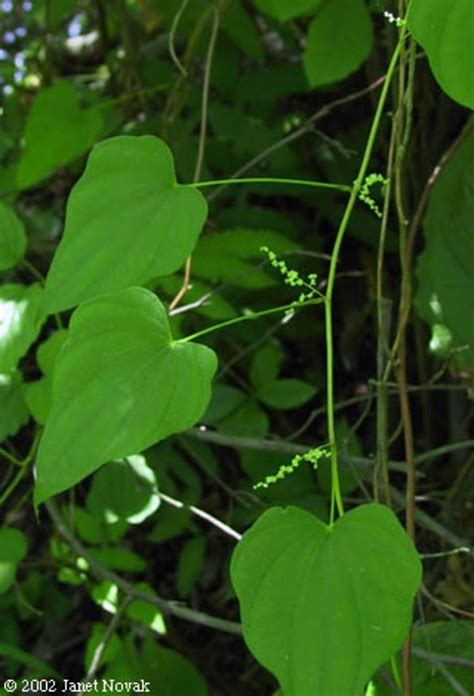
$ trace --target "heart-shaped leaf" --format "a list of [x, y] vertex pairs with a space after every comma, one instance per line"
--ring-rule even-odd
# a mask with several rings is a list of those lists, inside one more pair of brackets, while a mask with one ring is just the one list
[[176, 183], [172, 154], [166, 144], [154, 136], [121, 136], [107, 140], [93, 148], [84, 173], [72, 190], [68, 201], [64, 235], [57, 249], [47, 277], [45, 292], [45, 302], [49, 313], [67, 309], [98, 294], [114, 292], [135, 285], [141, 285], [155, 276], [168, 275], [179, 268], [193, 249], [206, 217], [207, 205], [202, 195], [194, 188]]
[[377, 668], [393, 655], [404, 639], [410, 624], [413, 598], [421, 580], [421, 565], [415, 550], [395, 516], [387, 507], [371, 503], [352, 510], [330, 528], [310, 513], [295, 507], [273, 508], [265, 512], [245, 535], [234, 551], [231, 567], [232, 581], [240, 601], [244, 638], [256, 658], [277, 677], [286, 696], [361, 696], [365, 685]]
[[36, 505], [58, 492], [69, 488], [97, 469], [103, 463], [138, 453], [171, 434], [182, 431], [194, 424], [204, 412], [210, 397], [211, 381], [216, 368], [215, 354], [207, 347], [172, 339], [165, 309], [155, 295], [143, 288], [130, 288], [121, 292], [96, 298], [80, 306], [72, 315], [68, 339], [57, 357], [53, 379], [52, 406], [39, 448], [35, 492]]

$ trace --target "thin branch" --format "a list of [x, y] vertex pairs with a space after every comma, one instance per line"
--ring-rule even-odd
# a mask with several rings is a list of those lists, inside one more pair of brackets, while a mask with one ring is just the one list
[[69, 544], [74, 552], [86, 560], [93, 575], [101, 580], [107, 580], [113, 583], [128, 596], [145, 601], [159, 608], [162, 612], [193, 623], [236, 635], [241, 635], [241, 628], [239, 623], [222, 619], [187, 607], [180, 602], [172, 600], [166, 600], [160, 597], [138, 590], [130, 583], [98, 562], [83, 545], [64, 521], [52, 499], [44, 503], [58, 532]]
[[[211, 71], [214, 52], [219, 28], [220, 14], [220, 8], [217, 4], [214, 9], [212, 29], [205, 64], [202, 96], [200, 129], [198, 145], [198, 150], [193, 180], [194, 182], [198, 182], [201, 176], [204, 157], [207, 128], [209, 97]], [[190, 254], [186, 261], [183, 282], [181, 287], [169, 306], [169, 311], [174, 310], [189, 289], [191, 273], [192, 258]]]
[[91, 663], [83, 682], [85, 684], [93, 680], [99, 668], [102, 657], [108, 644], [115, 632], [127, 606], [129, 605], [133, 598], [128, 594], [113, 616], [94, 652]]
[[190, 511], [198, 517], [205, 520], [227, 535], [239, 541], [242, 537], [242, 535], [229, 526], [205, 511], [193, 505], [189, 505], [172, 497], [165, 494], [160, 491], [159, 496], [163, 501], [172, 506], [179, 509], [186, 509]]

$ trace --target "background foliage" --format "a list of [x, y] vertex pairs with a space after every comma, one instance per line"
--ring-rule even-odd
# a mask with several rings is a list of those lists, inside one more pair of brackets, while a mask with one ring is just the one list
[[[286, 694], [362, 693], [372, 677], [369, 694], [401, 693], [401, 645], [411, 619], [411, 602], [420, 580], [419, 560], [398, 522], [383, 503], [407, 524], [423, 562], [423, 583], [414, 608], [412, 693], [440, 696], [474, 691], [472, 538], [474, 533], [472, 460], [473, 294], [474, 133], [469, 111], [474, 105], [472, 58], [474, 8], [469, 0], [413, 0], [405, 26], [396, 26], [408, 3], [379, 0], [26, 0], [0, 3], [0, 440], [0, 677], [150, 680], [156, 694], [274, 694], [280, 686]], [[301, 289], [316, 301], [326, 291], [335, 237], [362, 159], [387, 66], [402, 31], [410, 32], [388, 92], [368, 170], [377, 173], [365, 186], [350, 218], [336, 271], [332, 303], [335, 418], [342, 496], [348, 513], [332, 527], [334, 494], [328, 457], [326, 327], [322, 305], [294, 306], [287, 313], [272, 310], [295, 302]], [[186, 259], [192, 251], [191, 288], [175, 307]], [[199, 182], [240, 178], [251, 181], [198, 188]], [[291, 460], [323, 445], [312, 459]], [[229, 324], [219, 332], [203, 333], [220, 321]], [[370, 578], [349, 575], [358, 567]]]

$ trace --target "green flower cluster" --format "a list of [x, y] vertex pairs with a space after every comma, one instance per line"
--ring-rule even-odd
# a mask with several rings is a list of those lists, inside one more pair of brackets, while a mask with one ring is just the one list
[[256, 490], [261, 488], [265, 489], [283, 479], [288, 475], [295, 471], [303, 461], [305, 461], [313, 465], [313, 469], [317, 469], [319, 460], [324, 457], [330, 457], [330, 450], [327, 444], [314, 448], [313, 448], [302, 454], [298, 454], [293, 457], [290, 464], [282, 465], [279, 469], [276, 474], [267, 476], [263, 481], [257, 483], [252, 487]]
[[296, 288], [307, 288], [299, 293], [298, 302], [304, 302], [312, 298], [316, 294], [320, 295], [317, 285], [317, 274], [311, 273], [304, 279], [300, 276], [297, 270], [290, 269], [284, 261], [278, 258], [276, 254], [264, 245], [260, 250], [266, 255], [272, 267], [279, 271], [283, 278], [285, 283], [291, 287]]
[[367, 175], [359, 192], [359, 199], [367, 205], [375, 214], [378, 218], [382, 218], [382, 213], [370, 192], [371, 187], [378, 183], [382, 186], [386, 186], [389, 180], [379, 173], [372, 173]]

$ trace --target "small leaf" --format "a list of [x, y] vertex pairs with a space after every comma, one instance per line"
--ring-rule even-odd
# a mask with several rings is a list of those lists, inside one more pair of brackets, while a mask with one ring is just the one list
[[247, 398], [245, 393], [235, 387], [225, 384], [216, 384], [214, 388], [211, 400], [205, 414], [202, 419], [205, 423], [212, 425], [229, 416], [241, 406]]
[[42, 296], [42, 290], [38, 284], [27, 286], [16, 284], [0, 285], [0, 372], [9, 372], [15, 369], [20, 359], [27, 351], [38, 335], [42, 324], [45, 318], [41, 310]]
[[186, 598], [192, 592], [201, 572], [204, 561], [206, 546], [206, 540], [204, 536], [197, 536], [187, 541], [182, 550], [179, 559], [176, 580], [177, 591], [180, 598]]
[[144, 457], [140, 455], [134, 455], [122, 460], [108, 463], [95, 474], [87, 500], [87, 506], [97, 519], [105, 520], [109, 524], [124, 518], [129, 524], [139, 524], [156, 511], [160, 504], [160, 500], [154, 471], [147, 465]]
[[121, 572], [144, 572], [147, 568], [147, 563], [143, 558], [134, 552], [126, 548], [101, 546], [103, 547], [88, 550], [90, 556], [109, 569]]
[[291, 409], [299, 407], [311, 399], [317, 391], [315, 387], [299, 379], [276, 379], [258, 387], [256, 394], [259, 400], [271, 407], [277, 409]]
[[69, 337], [58, 355], [53, 378], [53, 404], [38, 450], [35, 502], [36, 506], [49, 497], [74, 485], [93, 472], [105, 462], [126, 457], [141, 451], [174, 433], [187, 429], [202, 416], [210, 397], [211, 382], [216, 366], [215, 354], [208, 347], [172, 340], [166, 311], [154, 294], [142, 288], [130, 288], [119, 293], [99, 297], [80, 306], [71, 317]]
[[191, 186], [177, 185], [171, 153], [164, 142], [153, 136], [119, 136], [102, 142], [93, 149], [83, 174], [72, 190], [68, 200], [64, 235], [56, 251], [46, 280], [45, 300], [49, 313], [70, 308], [93, 296], [143, 284], [155, 276], [167, 275], [177, 270], [182, 265], [193, 249], [206, 217], [207, 205], [202, 195]]
[[25, 402], [23, 390], [22, 375], [18, 370], [8, 374], [0, 374], [0, 443], [7, 437], [15, 435], [18, 431], [28, 420], [28, 410]]
[[451, 98], [470, 109], [474, 109], [474, 75], [472, 53], [474, 18], [474, 5], [472, 0], [411, 0], [407, 19], [408, 26], [415, 39], [426, 51], [434, 76], [442, 88]]
[[265, 384], [274, 381], [278, 376], [284, 357], [281, 347], [277, 342], [273, 341], [268, 343], [254, 353], [250, 367], [250, 378], [253, 385], [257, 389]]
[[17, 169], [17, 183], [20, 188], [26, 188], [36, 184], [51, 174], [59, 167], [67, 164], [88, 150], [97, 138], [102, 128], [102, 120], [98, 111], [91, 109], [81, 109], [76, 91], [72, 81], [60, 81], [52, 86], [40, 91], [36, 97], [28, 117], [25, 129], [25, 146]]
[[309, 83], [313, 88], [331, 84], [344, 79], [357, 70], [370, 54], [373, 41], [373, 29], [370, 15], [364, 0], [333, 0], [323, 3], [317, 12], [309, 27], [303, 61], [305, 70]]
[[376, 504], [360, 506], [346, 514], [330, 528], [311, 514], [298, 508], [272, 508], [263, 514], [237, 545], [232, 557], [231, 577], [240, 602], [244, 639], [256, 658], [277, 677], [286, 696], [361, 695], [366, 684], [377, 668], [390, 658], [401, 645], [411, 623], [412, 602], [421, 580], [421, 565], [416, 551], [393, 513], [386, 507]]
[[[155, 606], [144, 600], [139, 599], [130, 603], [126, 611], [127, 616], [135, 621], [146, 626], [160, 635], [166, 635], [166, 626], [162, 612]], [[147, 583], [138, 583], [135, 587], [136, 590], [151, 595], [156, 596], [153, 590]]]
[[266, 14], [281, 22], [284, 22], [308, 14], [316, 9], [322, 0], [253, 0], [256, 7]]
[[274, 286], [275, 282], [271, 274], [259, 267], [265, 259], [260, 250], [262, 246], [267, 246], [278, 255], [298, 249], [296, 244], [282, 235], [270, 230], [258, 230], [235, 228], [201, 238], [193, 255], [193, 273], [198, 277], [215, 281], [231, 281], [235, 286], [251, 289], [257, 289]]
[[0, 271], [6, 270], [15, 266], [23, 257], [26, 249], [27, 243], [25, 231], [23, 223], [12, 209], [0, 203]]
[[27, 549], [26, 537], [20, 530], [13, 528], [0, 528], [0, 594], [5, 592], [10, 588], [14, 581], [17, 567], [26, 555]]

